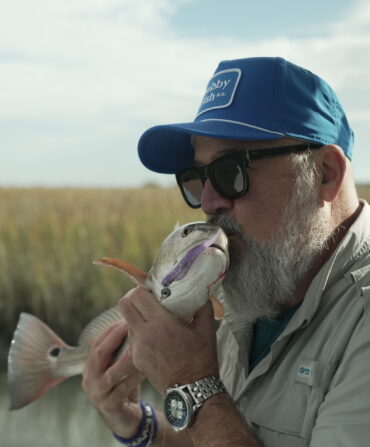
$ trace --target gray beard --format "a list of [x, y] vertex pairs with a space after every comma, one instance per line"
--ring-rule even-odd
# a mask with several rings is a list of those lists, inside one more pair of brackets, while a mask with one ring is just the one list
[[325, 249], [330, 233], [329, 223], [320, 215], [316, 189], [311, 185], [299, 185], [286, 204], [277, 231], [269, 241], [260, 242], [245, 234], [239, 225], [227, 214], [221, 214], [213, 217], [209, 221], [225, 229], [225, 233], [235, 235], [230, 240], [230, 265], [229, 270], [223, 282], [224, 295], [225, 317], [232, 320], [251, 323], [260, 318], [273, 318], [292, 302], [298, 285], [307, 274], [315, 257]]

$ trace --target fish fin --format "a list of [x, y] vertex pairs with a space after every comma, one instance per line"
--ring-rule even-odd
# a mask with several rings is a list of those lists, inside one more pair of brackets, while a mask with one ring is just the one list
[[[213, 308], [214, 318], [215, 320], [219, 320], [223, 318], [224, 316], [224, 307], [222, 303], [215, 297], [210, 295], [209, 299], [211, 302]], [[185, 323], [189, 324], [193, 321], [194, 317], [193, 313], [190, 314], [182, 315], [181, 318]]]
[[105, 329], [118, 321], [123, 320], [123, 317], [117, 306], [115, 306], [105, 311], [89, 322], [87, 326], [83, 330], [79, 338], [78, 343], [80, 345], [86, 344], [89, 345], [93, 342], [96, 337], [102, 333]]
[[106, 257], [102, 257], [93, 261], [93, 264], [106, 266], [114, 268], [122, 272], [132, 280], [135, 284], [140, 285], [147, 287], [147, 283], [148, 275], [144, 272], [138, 268], [124, 261], [117, 258]]
[[213, 307], [214, 317], [216, 320], [220, 320], [221, 319], [224, 317], [224, 307], [223, 305], [216, 297], [212, 296], [208, 298], [212, 301], [211, 302]]
[[66, 378], [55, 375], [55, 367], [56, 357], [50, 354], [53, 349], [62, 350], [68, 347], [63, 340], [56, 335], [48, 326], [36, 317], [30, 314], [25, 313], [21, 313], [11, 344], [8, 356], [8, 382], [10, 397], [10, 410], [20, 409], [38, 398], [43, 394]]

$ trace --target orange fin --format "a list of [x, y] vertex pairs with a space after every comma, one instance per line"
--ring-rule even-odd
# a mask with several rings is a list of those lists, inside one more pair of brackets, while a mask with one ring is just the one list
[[217, 320], [219, 320], [223, 318], [224, 316], [224, 307], [222, 303], [215, 297], [211, 296], [213, 297], [209, 297], [209, 298], [211, 301], [213, 307], [214, 317]]
[[144, 272], [138, 268], [126, 262], [117, 258], [105, 257], [101, 257], [92, 262], [97, 265], [101, 265], [111, 267], [116, 269], [122, 272], [132, 280], [135, 284], [140, 285], [147, 287], [147, 283], [148, 275]]

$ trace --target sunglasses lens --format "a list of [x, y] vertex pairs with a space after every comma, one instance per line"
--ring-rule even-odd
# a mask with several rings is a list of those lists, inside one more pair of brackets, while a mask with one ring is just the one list
[[185, 199], [190, 206], [194, 208], [199, 208], [201, 203], [201, 197], [203, 189], [202, 181], [197, 172], [189, 170], [189, 171], [184, 172], [181, 176], [179, 180], [180, 187]]
[[218, 190], [221, 194], [227, 198], [233, 198], [239, 195], [245, 191], [246, 185], [246, 178], [244, 174], [244, 167], [235, 159], [230, 158], [228, 159], [223, 159], [218, 163], [214, 163], [213, 168], [213, 180]]
[[221, 157], [212, 162], [208, 167], [198, 168], [192, 168], [176, 175], [177, 181], [184, 197], [189, 206], [193, 208], [199, 208], [201, 205], [201, 199], [205, 180], [209, 178], [213, 186], [220, 195], [228, 199], [234, 199], [246, 194], [248, 187], [248, 181], [245, 161], [243, 153], [232, 153], [234, 154]]

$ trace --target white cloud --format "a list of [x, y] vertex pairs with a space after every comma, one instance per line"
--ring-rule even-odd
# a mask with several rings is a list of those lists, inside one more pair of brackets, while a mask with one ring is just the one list
[[6, 0], [0, 18], [1, 39], [0, 48], [3, 58], [1, 80], [3, 85], [8, 85], [7, 96], [15, 109], [25, 107], [28, 114], [30, 104], [43, 105], [45, 112], [50, 109], [70, 115], [72, 104], [75, 115], [81, 112], [94, 113], [94, 103], [98, 106], [128, 104], [134, 116], [150, 119], [166, 114], [169, 105], [176, 107], [167, 114], [172, 115], [175, 109], [191, 108], [195, 113], [194, 96], [200, 97], [200, 93], [218, 60], [228, 57], [242, 57], [246, 55], [281, 55], [319, 73], [338, 89], [347, 89], [356, 77], [356, 87], [366, 85], [370, 68], [370, 54], [368, 50], [370, 41], [370, 7], [365, 3], [359, 3], [345, 22], [329, 25], [321, 37], [292, 40], [285, 38], [249, 43], [221, 36], [217, 39], [187, 39], [178, 37], [170, 27], [170, 18], [181, 1], [161, 0], [143, 0], [139, 2], [132, 0], [89, 1], [85, 0], [72, 1], [51, 0], [41, 3], [37, 0], [12, 1]]
[[[257, 56], [282, 56], [319, 74], [335, 88], [346, 109], [352, 124], [361, 123], [370, 112], [369, 99], [370, 49], [370, 5], [366, 2], [359, 2], [342, 22], [328, 24], [320, 35], [292, 40], [282, 37], [260, 41], [246, 42], [231, 37], [191, 38], [178, 35], [171, 25], [171, 17], [185, 0], [52, 0], [43, 3], [38, 0], [2, 0], [0, 7], [0, 82], [3, 87], [0, 115], [16, 132], [7, 131], [7, 136], [18, 149], [30, 151], [40, 142], [48, 153], [53, 136], [58, 139], [58, 147], [65, 147], [66, 160], [74, 154], [85, 140], [87, 131], [96, 151], [103, 149], [109, 153], [104, 143], [108, 138], [112, 145], [124, 139], [126, 143], [129, 163], [134, 164], [134, 149], [138, 136], [147, 126], [158, 123], [191, 120], [195, 114], [204, 88], [219, 60], [226, 58]], [[33, 134], [27, 145], [20, 135], [25, 127]], [[119, 151], [112, 147], [112, 164], [118, 159]], [[90, 152], [91, 164], [95, 158]]]

